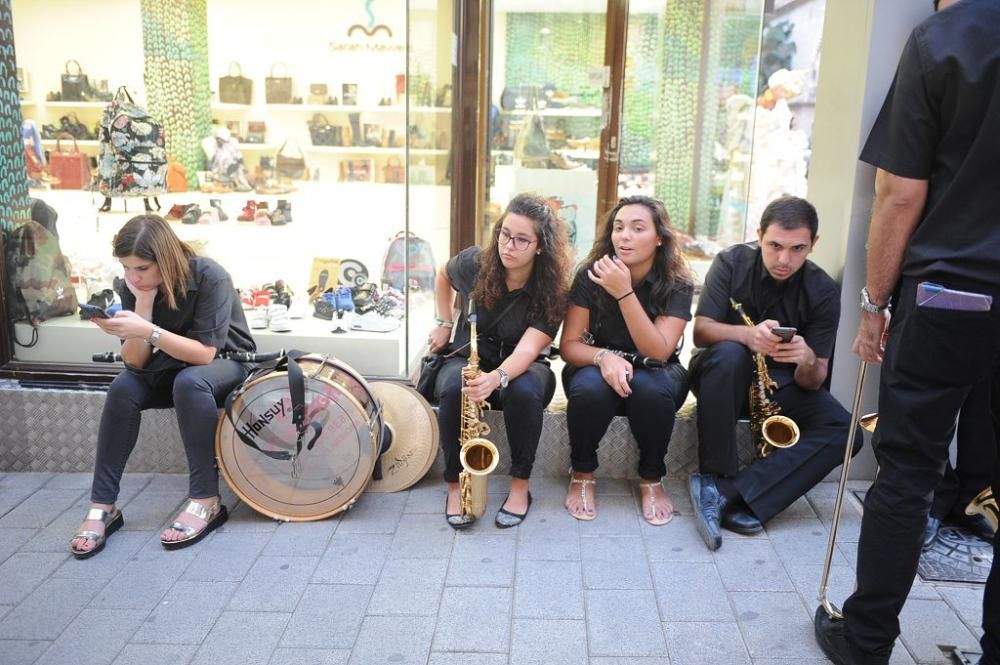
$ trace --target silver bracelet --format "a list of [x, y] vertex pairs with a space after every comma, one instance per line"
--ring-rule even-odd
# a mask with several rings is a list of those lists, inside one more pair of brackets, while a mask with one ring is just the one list
[[441, 319], [440, 317], [435, 319], [437, 326], [444, 327], [450, 329], [454, 328], [455, 322], [451, 320]]
[[601, 348], [595, 355], [592, 361], [594, 365], [600, 367], [601, 365], [602, 358], [610, 351], [606, 348]]

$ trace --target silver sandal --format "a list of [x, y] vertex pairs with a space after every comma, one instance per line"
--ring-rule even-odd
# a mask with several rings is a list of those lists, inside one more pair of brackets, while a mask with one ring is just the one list
[[669, 504], [671, 508], [666, 518], [655, 518], [656, 504], [656, 498], [653, 489], [658, 486], [662, 487], [661, 481], [640, 481], [640, 504], [642, 499], [642, 488], [646, 488], [650, 489], [650, 509], [655, 517], [647, 517], [645, 511], [642, 511], [643, 517], [647, 523], [653, 526], [661, 526], [670, 522], [673, 517], [673, 505]]
[[571, 516], [582, 521], [590, 521], [596, 518], [596, 511], [590, 515], [586, 512], [590, 510], [586, 496], [586, 487], [589, 485], [596, 485], [595, 479], [579, 479], [571, 476], [569, 488], [571, 490], [574, 484], [580, 484], [580, 494], [584, 512], [579, 515], [570, 512]]
[[[106, 527], [102, 534], [92, 530], [82, 529], [74, 534], [71, 539], [70, 548], [71, 554], [78, 559], [86, 559], [95, 555], [104, 548], [108, 537], [124, 525], [123, 515], [119, 509], [113, 507], [111, 511], [97, 508], [91, 508], [86, 515], [85, 521], [102, 521]], [[96, 544], [91, 548], [86, 550], [75, 548], [71, 541], [80, 538]]]
[[166, 540], [161, 537], [161, 543], [164, 548], [170, 550], [185, 548], [198, 542], [212, 531], [226, 522], [228, 518], [228, 514], [226, 506], [222, 504], [220, 499], [213, 508], [209, 508], [204, 505], [193, 500], [189, 500], [181, 512], [190, 514], [197, 518], [206, 522], [205, 526], [199, 529], [175, 521], [170, 527], [170, 529], [182, 532], [186, 537], [178, 540]]

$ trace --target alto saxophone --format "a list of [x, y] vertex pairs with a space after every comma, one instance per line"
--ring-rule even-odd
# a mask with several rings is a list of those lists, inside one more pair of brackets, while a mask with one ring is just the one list
[[986, 518], [991, 525], [994, 532], [998, 531], [998, 524], [1000, 524], [1000, 509], [996, 498], [993, 493], [991, 485], [987, 487], [972, 499], [967, 506], [964, 511], [966, 515], [970, 515], [979, 514]]
[[[477, 519], [485, 512], [488, 492], [488, 475], [494, 471], [499, 461], [499, 454], [495, 445], [483, 436], [490, 434], [490, 427], [482, 419], [482, 412], [490, 407], [485, 401], [479, 402], [473, 400], [463, 391], [461, 395], [461, 423], [459, 439], [460, 449], [460, 460], [463, 470], [459, 476], [461, 503], [461, 514], [465, 517]], [[476, 325], [476, 316], [472, 312], [472, 301], [468, 318], [470, 329], [470, 352], [467, 365], [462, 369], [462, 383], [464, 388], [470, 380], [477, 378], [480, 374]]]
[[[754, 380], [750, 387], [749, 399], [750, 409], [750, 428], [754, 441], [758, 458], [766, 458], [776, 448], [789, 448], [797, 443], [800, 433], [797, 424], [786, 416], [781, 415], [780, 406], [769, 398], [777, 386], [769, 374], [764, 353], [754, 353]], [[756, 326], [743, 310], [741, 304], [730, 298], [731, 305], [740, 315], [747, 326], [752, 328]]]

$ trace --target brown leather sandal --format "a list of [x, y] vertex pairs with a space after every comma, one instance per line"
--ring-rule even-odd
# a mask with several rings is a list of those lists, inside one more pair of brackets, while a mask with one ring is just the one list
[[[105, 546], [108, 537], [124, 525], [123, 513], [115, 507], [110, 512], [99, 508], [91, 508], [86, 515], [85, 521], [102, 521], [105, 526], [104, 534], [100, 534], [93, 530], [83, 529], [75, 533], [71, 539], [70, 552], [78, 559], [87, 559], [99, 553]], [[74, 547], [71, 540], [82, 538], [95, 544], [92, 548], [85, 550]]]
[[176, 520], [169, 528], [183, 533], [186, 537], [178, 540], [166, 540], [161, 537], [161, 543], [164, 548], [170, 550], [182, 549], [198, 542], [212, 531], [226, 522], [228, 518], [228, 512], [226, 506], [219, 501], [213, 508], [209, 508], [204, 505], [193, 500], [189, 500], [181, 512], [190, 514], [197, 518], [206, 522], [205, 526], [200, 529], [185, 525]]

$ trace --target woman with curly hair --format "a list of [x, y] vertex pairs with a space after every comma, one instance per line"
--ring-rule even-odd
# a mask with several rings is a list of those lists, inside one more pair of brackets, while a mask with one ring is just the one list
[[[430, 351], [443, 352], [454, 329], [453, 355], [445, 361], [436, 379], [435, 393], [439, 406], [440, 441], [446, 459], [445, 480], [448, 486], [446, 513], [448, 523], [456, 530], [470, 526], [475, 519], [461, 514], [459, 484], [459, 445], [462, 391], [473, 401], [487, 400], [491, 406], [503, 409], [511, 456], [511, 488], [494, 522], [502, 529], [522, 523], [532, 502], [528, 483], [542, 429], [543, 410], [554, 394], [555, 377], [542, 353], [551, 343], [564, 317], [570, 264], [567, 235], [562, 223], [542, 197], [520, 193], [511, 201], [493, 229], [488, 248], [469, 247], [450, 259], [438, 272], [435, 283], [435, 300], [439, 318], [429, 337]], [[461, 373], [469, 354], [468, 300], [472, 299], [476, 316], [481, 375], [463, 387]], [[453, 318], [458, 294], [458, 319]]]
[[687, 321], [691, 319], [693, 281], [669, 224], [669, 216], [662, 202], [645, 196], [621, 198], [609, 214], [586, 262], [574, 278], [560, 346], [561, 355], [567, 364], [562, 377], [568, 400], [567, 419], [571, 449], [572, 475], [565, 502], [569, 514], [582, 521], [596, 518], [594, 472], [598, 466], [597, 447], [615, 414], [626, 415], [639, 448], [640, 492], [643, 518], [656, 527], [671, 520], [674, 508], [660, 481], [666, 472], [664, 460], [676, 413], [688, 391], [687, 371], [680, 364], [676, 351]]

